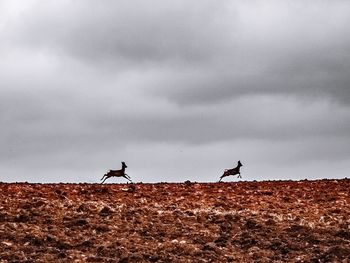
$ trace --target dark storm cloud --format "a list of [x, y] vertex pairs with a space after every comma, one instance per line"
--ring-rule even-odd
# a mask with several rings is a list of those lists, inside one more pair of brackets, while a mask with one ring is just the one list
[[350, 97], [348, 70], [350, 66], [350, 38], [347, 33], [350, 22], [350, 4], [343, 1], [312, 1], [307, 3], [300, 1], [285, 1], [275, 4], [253, 1], [249, 3], [243, 3], [239, 1], [172, 2], [160, 1], [149, 3], [138, 1], [132, 5], [124, 1], [97, 3], [90, 1], [76, 1], [63, 4], [51, 3], [39, 4], [24, 14], [24, 18], [16, 25], [20, 30], [20, 40], [37, 48], [44, 48], [58, 53], [63, 52], [100, 67], [102, 62], [108, 68], [120, 71], [124, 68], [144, 68], [146, 62], [147, 69], [169, 69], [172, 73], [166, 78], [160, 78], [155, 84], [156, 88], [155, 95], [159, 94], [180, 104], [220, 103], [247, 94], [289, 94], [298, 96], [321, 97], [325, 96], [349, 105]]
[[[321, 175], [326, 173], [329, 162], [345, 162], [350, 159], [348, 147], [350, 128], [349, 101], [350, 38], [347, 33], [350, 22], [350, 3], [343, 1], [193, 1], [102, 1], [63, 1], [55, 2], [33, 1], [24, 2], [12, 0], [4, 3], [0, 12], [0, 140], [0, 169], [16, 176], [16, 169], [35, 171], [39, 180], [48, 170], [61, 180], [59, 173], [78, 174], [79, 180], [85, 180], [103, 172], [100, 167], [117, 168], [121, 160], [129, 160], [140, 174], [152, 174], [148, 181], [164, 180], [162, 171], [167, 170], [168, 178], [179, 180], [178, 174], [193, 175], [193, 168], [209, 180], [218, 172], [215, 167], [223, 167], [239, 158], [248, 163], [245, 169], [262, 177], [274, 170], [277, 177], [281, 170], [288, 171], [290, 162], [306, 166], [312, 163], [306, 172], [316, 167]], [[341, 164], [338, 172], [345, 171], [348, 166]]]
[[[309, 26], [310, 32], [305, 32], [300, 36], [294, 32], [294, 38], [286, 39], [272, 33], [266, 36], [266, 41], [276, 39], [280, 43], [271, 43], [271, 45], [260, 45], [257, 40], [253, 49], [245, 49], [245, 43], [240, 44], [242, 48], [241, 53], [229, 51], [220, 61], [215, 61], [208, 67], [197, 68], [182, 72], [175, 76], [168, 90], [163, 90], [166, 80], [160, 82], [158, 92], [171, 99], [182, 105], [216, 103], [224, 102], [241, 96], [254, 94], [306, 96], [310, 99], [328, 98], [347, 105], [350, 103], [350, 79], [348, 73], [350, 66], [350, 39], [345, 32], [348, 28], [344, 25], [349, 23], [349, 19], [344, 19], [338, 23], [340, 24], [336, 35], [333, 31], [324, 31], [322, 38], [316, 35], [314, 39], [319, 39], [319, 43], [315, 41], [304, 41], [304, 34], [312, 35], [319, 31], [317, 23], [314, 28]], [[306, 30], [300, 27], [301, 32]], [[350, 15], [350, 7], [347, 11]]]
[[[237, 73], [233, 72], [224, 74], [220, 71], [208, 72], [204, 71], [199, 73], [197, 72], [190, 76], [186, 75], [177, 79], [176, 76], [171, 84], [167, 84], [163, 81], [157, 84], [158, 88], [155, 94], [160, 93], [172, 100], [181, 105], [202, 104], [210, 104], [224, 102], [247, 95], [282, 95], [305, 96], [312, 100], [317, 99], [328, 98], [344, 104], [350, 104], [350, 80], [346, 69], [350, 68], [350, 64], [343, 66], [335, 67], [332, 69], [324, 68], [316, 62], [309, 67], [319, 66], [310, 73], [310, 67], [303, 72], [297, 65], [290, 65], [284, 69], [280, 66], [266, 71], [253, 73], [249, 72], [245, 73]], [[162, 89], [165, 85], [172, 87], [167, 90]], [[300, 68], [306, 67], [304, 63]]]
[[169, 1], [154, 1], [150, 2], [138, 1], [131, 3], [127, 1], [110, 1], [99, 3], [92, 1], [75, 1], [62, 4], [52, 3], [39, 3], [23, 15], [24, 19], [16, 25], [20, 31], [19, 39], [35, 47], [47, 48], [57, 52], [66, 52], [81, 59], [95, 63], [99, 61], [111, 63], [115, 65], [131, 63], [135, 64], [147, 62], [178, 61], [193, 61], [205, 59], [221, 47], [220, 39], [225, 38], [225, 32], [219, 29], [227, 18], [225, 10], [226, 2], [218, 3], [214, 1], [179, 1], [175, 2]]

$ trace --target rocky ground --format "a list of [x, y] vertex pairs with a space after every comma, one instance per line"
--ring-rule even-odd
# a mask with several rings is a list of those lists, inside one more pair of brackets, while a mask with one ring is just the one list
[[349, 262], [350, 254], [350, 180], [344, 180], [249, 182], [227, 183], [181, 183], [136, 184], [132, 185], [120, 184], [56, 184], [0, 183], [0, 262]]

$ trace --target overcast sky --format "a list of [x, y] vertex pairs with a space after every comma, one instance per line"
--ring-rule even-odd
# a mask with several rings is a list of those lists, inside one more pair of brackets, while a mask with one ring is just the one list
[[[128, 164], [127, 172], [134, 181], [150, 182], [217, 181], [224, 169], [234, 167], [241, 159], [243, 180], [305, 179], [350, 177], [350, 2], [338, 0], [326, 1], [248, 1], [186, 0], [116, 1], [68, 0], [52, 1], [30, 0], [0, 0], [0, 181], [57, 182], [98, 182], [107, 169], [120, 169], [122, 160]], [[118, 177], [109, 182], [126, 182]], [[225, 181], [237, 181], [234, 176]]]

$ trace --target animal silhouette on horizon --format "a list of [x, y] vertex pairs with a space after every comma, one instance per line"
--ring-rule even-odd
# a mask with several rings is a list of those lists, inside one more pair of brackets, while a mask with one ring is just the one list
[[220, 178], [219, 182], [221, 182], [222, 178], [232, 175], [234, 175], [238, 174], [238, 178], [242, 178], [240, 172], [240, 167], [243, 166], [241, 162], [240, 161], [239, 159], [237, 166], [235, 168], [229, 169], [225, 169], [225, 170], [223, 174]]
[[110, 170], [100, 179], [103, 180], [101, 184], [102, 184], [106, 181], [105, 180], [111, 177], [123, 177], [129, 181], [132, 182], [130, 177], [125, 173], [125, 168], [126, 170], [127, 166], [124, 161], [123, 163], [122, 161], [122, 169], [118, 170]]

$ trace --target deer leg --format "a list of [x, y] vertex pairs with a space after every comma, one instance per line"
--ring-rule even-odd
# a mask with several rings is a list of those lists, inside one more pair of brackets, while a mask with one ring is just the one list
[[220, 178], [219, 182], [223, 181], [222, 180], [222, 178], [226, 177], [227, 175], [224, 173]]
[[101, 182], [103, 180], [106, 175], [107, 174], [103, 175], [103, 177], [101, 178]]
[[125, 174], [129, 179], [131, 183], [132, 181], [129, 175]]
[[242, 178], [240, 173], [239, 172], [238, 178]]
[[101, 183], [102, 185], [105, 181], [105, 180], [109, 178], [109, 177], [106, 176], [105, 178]]
[[128, 181], [132, 182], [131, 179], [129, 179], [126, 175], [122, 176], [128, 180]]

